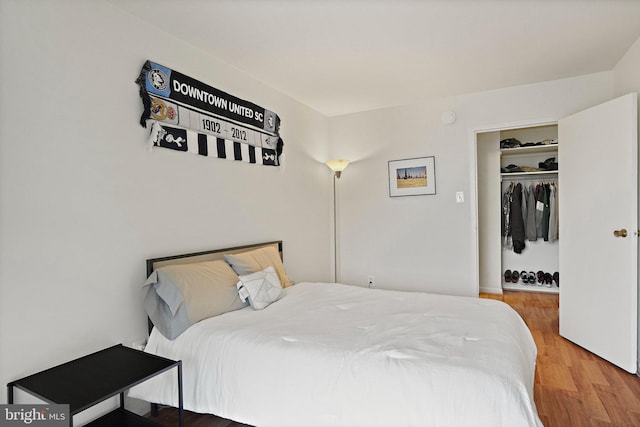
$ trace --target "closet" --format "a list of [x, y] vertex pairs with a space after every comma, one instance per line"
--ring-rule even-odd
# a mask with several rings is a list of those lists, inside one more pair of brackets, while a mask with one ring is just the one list
[[[558, 179], [558, 128], [556, 123], [536, 126], [497, 130], [478, 136], [478, 193], [480, 249], [480, 277], [486, 291], [515, 290], [558, 293], [560, 280], [559, 263], [558, 203], [557, 196], [560, 190]], [[519, 207], [515, 210], [511, 208], [515, 203]]]
[[[502, 245], [502, 289], [558, 293], [559, 274], [558, 213], [557, 195], [559, 190], [557, 153], [558, 149], [557, 124], [530, 128], [505, 130], [500, 132], [501, 182], [501, 223], [506, 222], [505, 233], [501, 233]], [[509, 272], [513, 274], [510, 282], [504, 275]], [[522, 202], [517, 204], [518, 209], [513, 209], [519, 197]], [[506, 205], [510, 215], [504, 215]], [[515, 220], [520, 215], [520, 221]]]

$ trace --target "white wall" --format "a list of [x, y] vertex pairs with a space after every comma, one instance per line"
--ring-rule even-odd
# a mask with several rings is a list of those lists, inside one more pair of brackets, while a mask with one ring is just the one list
[[[407, 290], [417, 290], [462, 295], [478, 295], [474, 214], [475, 208], [474, 131], [494, 129], [507, 124], [542, 123], [560, 118], [609, 99], [613, 91], [613, 79], [611, 71], [591, 75], [442, 99], [435, 99], [419, 104], [332, 118], [330, 124], [332, 151], [355, 162], [344, 172], [340, 182], [340, 238], [341, 260], [340, 275], [342, 282], [365, 285], [367, 275], [375, 275], [377, 287]], [[389, 198], [387, 161], [422, 156], [435, 156], [437, 195]], [[445, 125], [440, 122], [441, 112], [454, 110], [458, 119], [453, 125]], [[465, 193], [465, 203], [456, 205], [455, 194], [458, 190]]]
[[613, 70], [614, 78], [614, 91], [615, 96], [621, 96], [630, 92], [636, 92], [640, 91], [640, 37], [630, 48], [622, 59], [618, 63]]
[[[495, 214], [497, 209], [501, 209], [500, 203], [502, 196], [500, 185], [500, 177], [501, 157], [499, 151], [499, 142], [501, 138], [501, 132], [497, 131], [477, 133], [476, 155], [477, 161], [477, 192], [476, 196], [478, 204], [478, 251], [480, 255], [478, 262], [478, 274], [480, 287], [479, 291], [497, 294], [502, 294], [502, 263], [498, 263], [497, 254], [503, 253], [501, 236], [502, 220], [501, 216]], [[495, 185], [485, 185], [491, 182]], [[493, 262], [486, 262], [487, 258]]]
[[[329, 280], [331, 276], [330, 234], [331, 174], [323, 163], [327, 158], [328, 120], [323, 116], [184, 43], [102, 1], [0, 1], [0, 384], [103, 347], [142, 338], [147, 334], [141, 287], [145, 277], [145, 258], [283, 238], [285, 265], [292, 280]], [[145, 142], [148, 131], [138, 124], [142, 106], [135, 80], [146, 58], [157, 61], [229, 93], [277, 112], [282, 120], [281, 134], [285, 142], [283, 167], [274, 168], [209, 158], [162, 149], [149, 150]]]

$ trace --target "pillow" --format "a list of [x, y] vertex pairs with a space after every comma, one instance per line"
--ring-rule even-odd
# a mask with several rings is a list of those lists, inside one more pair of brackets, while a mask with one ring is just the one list
[[285, 288], [294, 284], [288, 278], [278, 251], [275, 247], [271, 246], [257, 249], [237, 254], [225, 255], [225, 259], [231, 266], [238, 275], [246, 275], [261, 271], [270, 266], [274, 267], [281, 284]]
[[273, 267], [269, 266], [265, 270], [247, 275], [240, 275], [237, 283], [238, 293], [241, 299], [244, 301], [248, 300], [251, 306], [255, 310], [261, 310], [278, 300], [281, 296], [283, 291], [281, 284]]
[[204, 319], [248, 306], [238, 296], [236, 286], [239, 277], [224, 260], [212, 261], [188, 264], [167, 266], [158, 269], [149, 276], [144, 286], [148, 288], [144, 303], [145, 309], [149, 317], [162, 334], [169, 339], [173, 340], [190, 326]]

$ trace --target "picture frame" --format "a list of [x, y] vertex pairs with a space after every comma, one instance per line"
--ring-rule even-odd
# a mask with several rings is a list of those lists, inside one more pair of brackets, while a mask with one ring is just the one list
[[435, 156], [423, 157], [388, 161], [389, 185], [389, 193], [390, 197], [414, 196], [419, 195], [436, 195]]

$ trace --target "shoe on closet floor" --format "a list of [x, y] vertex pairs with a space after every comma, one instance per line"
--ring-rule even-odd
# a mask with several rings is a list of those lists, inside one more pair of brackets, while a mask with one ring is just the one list
[[520, 275], [518, 271], [513, 271], [511, 275], [511, 282], [513, 283], [517, 283], [519, 279]]
[[529, 271], [528, 274], [529, 284], [534, 285], [536, 285], [536, 275], [533, 271]]
[[544, 279], [544, 283], [546, 287], [552, 287], [553, 278], [552, 277], [551, 273], [545, 273]]
[[504, 274], [504, 278], [505, 282], [511, 282], [511, 275], [512, 273], [510, 269], [506, 270]]

